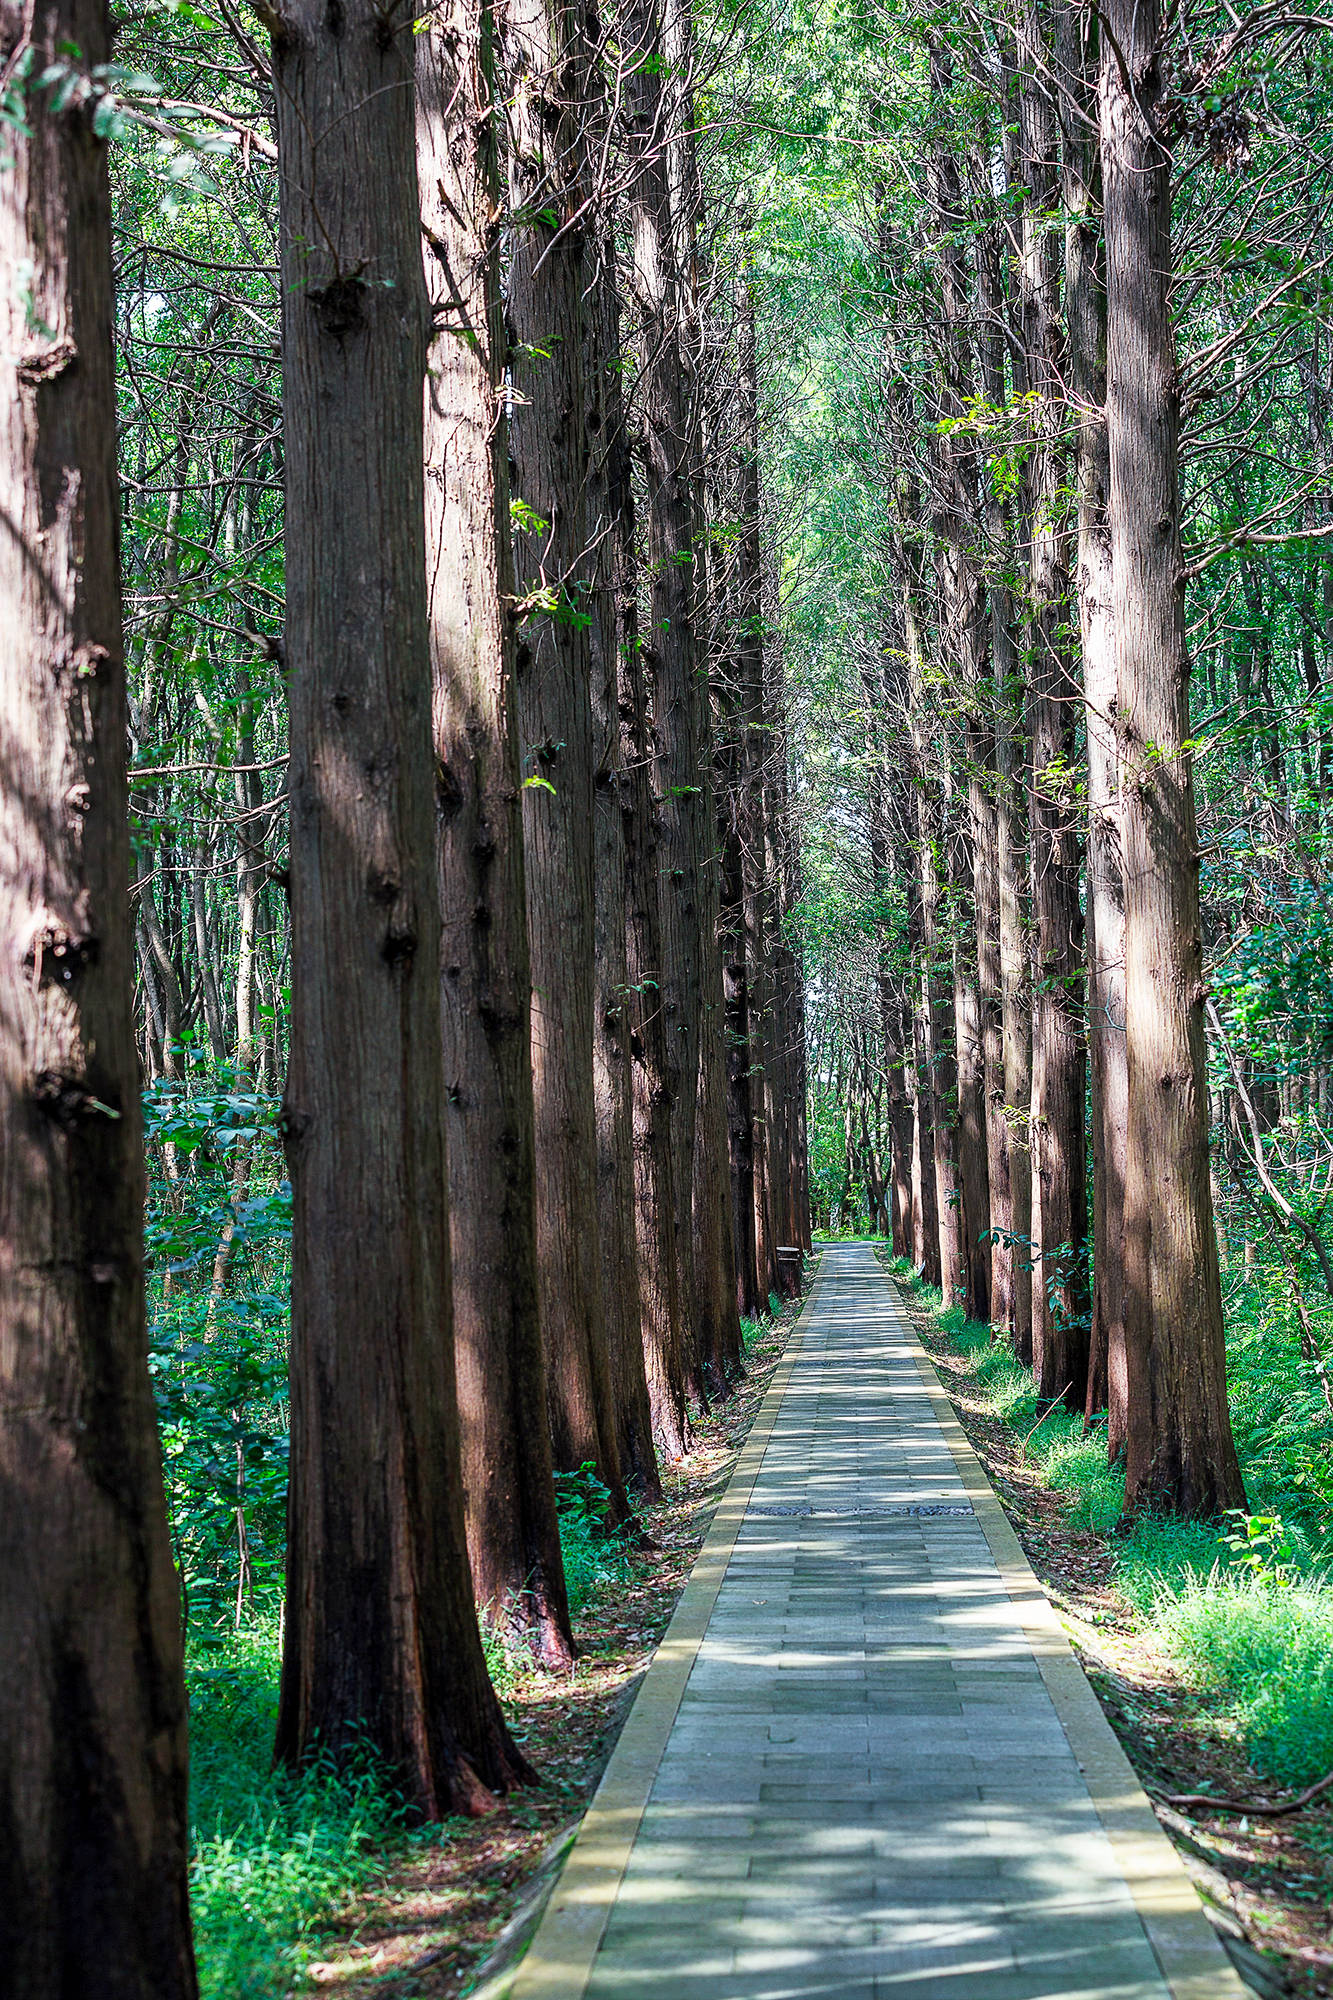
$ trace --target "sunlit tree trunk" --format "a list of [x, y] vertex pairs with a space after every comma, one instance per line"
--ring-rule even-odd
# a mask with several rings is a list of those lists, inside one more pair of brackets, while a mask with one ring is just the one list
[[[952, 426], [963, 421], [974, 393], [975, 374], [963, 235], [966, 224], [958, 168], [942, 124], [930, 162], [930, 190], [942, 326], [938, 337], [940, 433], [935, 443], [941, 642], [945, 670], [967, 705], [966, 748], [980, 759], [981, 707], [986, 645], [986, 602], [974, 555], [978, 534], [975, 456]], [[966, 809], [961, 796], [949, 799], [949, 825], [941, 831], [950, 886], [949, 915], [953, 969], [954, 1050], [958, 1108], [957, 1141], [959, 1276], [963, 1305], [969, 1319], [987, 1322], [990, 1315], [990, 1218], [986, 1122], [985, 1055], [977, 940], [979, 918], [973, 901], [975, 848], [978, 820], [984, 825], [984, 770], [980, 761], [966, 778]], [[931, 89], [941, 113], [946, 112], [952, 81], [950, 60], [940, 40], [931, 40]], [[954, 777], [952, 750], [944, 750], [945, 793], [964, 792]]]
[[110, 197], [106, 149], [80, 100], [56, 110], [58, 84], [36, 78], [110, 60], [109, 23], [101, 0], [53, 0], [0, 9], [0, 59], [8, 75], [31, 52], [23, 117], [5, 123], [0, 191], [0, 727], [5, 767], [0, 803], [0, 1037], [4, 1077], [0, 1099], [0, 1623], [6, 1662], [0, 1681], [0, 1985], [19, 2000], [103, 1993], [110, 2000], [191, 2000], [196, 1990], [187, 1899], [186, 1710], [178, 1611], [146, 1354], [143, 1248], [144, 1159], [133, 1026], [124, 660], [120, 598]]
[[1229, 1426], [1219, 1269], [1210, 1191], [1204, 1029], [1205, 994], [1189, 715], [1180, 528], [1178, 367], [1168, 298], [1172, 269], [1170, 155], [1161, 130], [1167, 116], [1161, 10], [1157, 0], [1110, 0], [1100, 76], [1100, 130], [1107, 262], [1109, 510], [1123, 815], [1128, 1136], [1124, 1213], [1127, 1387], [1126, 1510], [1130, 1516], [1153, 1507], [1209, 1518], [1246, 1497]]
[[698, 1335], [692, 1193], [697, 1120], [702, 1000], [699, 709], [702, 697], [691, 572], [695, 559], [692, 487], [692, 420], [682, 354], [681, 287], [665, 138], [670, 116], [663, 87], [661, 19], [656, 0], [627, 11], [626, 32], [633, 66], [624, 86], [633, 171], [629, 200], [633, 243], [632, 287], [638, 315], [638, 396], [642, 406], [647, 510], [646, 537], [650, 621], [643, 639], [652, 726], [658, 818], [662, 972], [661, 999], [666, 1024], [681, 1307], [685, 1322], [687, 1386], [701, 1401], [705, 1395]]
[[1031, 823], [1035, 974], [1032, 997], [1032, 1233], [1036, 1263], [1032, 1293], [1033, 1361], [1041, 1396], [1082, 1412], [1086, 1400], [1088, 1357], [1085, 1146], [1086, 1059], [1083, 1020], [1083, 927], [1079, 893], [1079, 843], [1072, 790], [1078, 684], [1068, 642], [1068, 536], [1064, 520], [1066, 457], [1060, 438], [1063, 409], [1058, 301], [1060, 241], [1049, 220], [1058, 198], [1056, 121], [1047, 78], [1050, 66], [1048, 23], [1036, 0], [1022, 0], [1017, 43], [1024, 201], [1020, 282], [1024, 349], [1033, 428], [1027, 507], [1032, 764]]
[[572, 222], [587, 196], [585, 165], [588, 54], [579, 17], [566, 0], [517, 0], [506, 12], [505, 30], [513, 105], [509, 200], [520, 221], [512, 231], [508, 295], [513, 381], [511, 440], [518, 595], [525, 614], [518, 634], [516, 665], [524, 783], [528, 918], [533, 982], [532, 1038], [537, 1150], [537, 1232], [554, 1456], [559, 1470], [593, 1462], [621, 1508], [624, 1504], [602, 1298], [597, 1192], [593, 1036], [594, 980], [594, 774], [590, 647], [581, 587], [587, 582], [587, 452], [583, 366], [584, 317], [591, 264], [583, 252], [588, 223]]
[[425, 401], [426, 535], [436, 774], [436, 826], [442, 930], [440, 967], [448, 1151], [453, 1315], [469, 1552], [476, 1598], [499, 1626], [528, 1643], [549, 1666], [569, 1666], [573, 1650], [555, 1505], [536, 1247], [534, 1125], [529, 1025], [530, 989], [514, 668], [507, 434], [502, 405], [505, 346], [499, 279], [499, 170], [495, 144], [493, 18], [487, 0], [458, 0], [417, 37], [418, 163], [427, 277], [435, 321]]
[[588, 509], [592, 564], [589, 626], [595, 765], [595, 942], [594, 1061], [603, 1306], [622, 1468], [641, 1493], [660, 1494], [646, 1375], [635, 1210], [632, 1014], [628, 984], [627, 895], [629, 886], [626, 817], [628, 786], [618, 700], [621, 648], [637, 644], [630, 451], [621, 377], [622, 348], [613, 243], [608, 233], [602, 240], [588, 310], [585, 382], [589, 444]]
[[290, 1485], [286, 1619], [276, 1754], [285, 1761], [370, 1743], [405, 1794], [428, 1816], [477, 1810], [524, 1772], [485, 1672], [466, 1549], [450, 1301], [429, 656], [423, 525], [423, 390], [429, 321], [417, 211], [411, 34], [384, 32], [384, 13], [369, 0], [328, 11], [320, 0], [287, 0], [274, 24], [273, 63], [280, 155], [288, 675], [291, 709], [292, 1050], [282, 1119], [293, 1192]]
[[1120, 828], [1120, 773], [1116, 729], [1117, 669], [1111, 629], [1112, 583], [1108, 519], [1109, 463], [1104, 405], [1106, 389], [1106, 302], [1104, 262], [1099, 230], [1100, 185], [1096, 145], [1079, 115], [1095, 116], [1097, 27], [1091, 10], [1063, 4], [1057, 20], [1061, 66], [1075, 96], [1062, 144], [1069, 377], [1076, 426], [1077, 560], [1076, 580], [1083, 662], [1088, 817], [1086, 888], [1092, 1171], [1093, 1254], [1090, 1341], [1085, 1416], [1108, 1409], [1108, 1451], [1113, 1462], [1124, 1450], [1126, 1392], [1123, 1308], [1123, 1196], [1126, 1165], [1127, 1080], [1124, 999], [1123, 879]]

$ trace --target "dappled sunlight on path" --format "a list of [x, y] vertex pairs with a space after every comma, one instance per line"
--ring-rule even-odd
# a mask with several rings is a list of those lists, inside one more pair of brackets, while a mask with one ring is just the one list
[[592, 1968], [532, 1989], [609, 2000], [1164, 2000], [1171, 1994], [1042, 1675], [1032, 1634], [1001, 1576], [918, 1365], [916, 1341], [869, 1248], [828, 1249], [783, 1399], [663, 1753], [623, 1869], [575, 1888], [595, 1923], [597, 1899], [614, 1897]]

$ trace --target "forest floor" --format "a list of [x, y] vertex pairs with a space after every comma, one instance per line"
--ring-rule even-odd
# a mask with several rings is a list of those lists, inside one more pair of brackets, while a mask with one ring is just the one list
[[318, 1950], [294, 1991], [329, 1993], [350, 2000], [454, 2000], [488, 1981], [488, 1963], [503, 1956], [503, 1931], [527, 1904], [535, 1881], [554, 1862], [592, 1797], [640, 1681], [665, 1630], [800, 1307], [793, 1302], [775, 1322], [764, 1323], [747, 1349], [745, 1378], [729, 1400], [693, 1421], [693, 1448], [686, 1459], [663, 1470], [664, 1499], [638, 1513], [645, 1544], [618, 1555], [574, 1621], [580, 1655], [572, 1675], [554, 1676], [508, 1660], [496, 1678], [514, 1734], [542, 1783], [509, 1796], [486, 1819], [449, 1821], [396, 1847], [384, 1872], [343, 1911], [336, 1928], [323, 1927]]
[[1069, 1523], [1070, 1497], [1044, 1485], [1040, 1468], [1025, 1453], [1027, 1425], [1017, 1430], [985, 1409], [969, 1367], [932, 1311], [904, 1284], [902, 1295], [970, 1442], [983, 1463], [1028, 1558], [1060, 1615], [1084, 1669], [1158, 1814], [1221, 1929], [1234, 1939], [1241, 1975], [1268, 2000], [1284, 1995], [1319, 2000], [1333, 1994], [1333, 1950], [1328, 1919], [1333, 1893], [1333, 1810], [1327, 1797], [1303, 1813], [1271, 1819], [1171, 1809], [1162, 1796], [1209, 1791], [1226, 1800], [1271, 1800], [1284, 1790], [1255, 1773], [1230, 1727], [1167, 1657], [1145, 1621], [1114, 1588], [1115, 1540]]

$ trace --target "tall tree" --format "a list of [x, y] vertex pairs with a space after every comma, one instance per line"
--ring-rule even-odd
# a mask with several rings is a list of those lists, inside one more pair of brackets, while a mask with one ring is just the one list
[[587, 624], [587, 442], [583, 352], [588, 273], [586, 156], [590, 53], [577, 11], [565, 0], [517, 0], [505, 13], [506, 50], [513, 104], [509, 152], [510, 202], [515, 216], [508, 286], [513, 388], [511, 434], [519, 602], [523, 615], [515, 658], [523, 758], [529, 931], [534, 991], [532, 1037], [537, 1145], [537, 1230], [555, 1463], [563, 1471], [593, 1462], [623, 1512], [624, 1500], [602, 1296], [598, 1214], [593, 1023], [595, 970], [594, 771], [590, 645]]
[[696, 1319], [693, 1190], [703, 997], [700, 775], [699, 755], [701, 687], [691, 571], [695, 558], [692, 482], [692, 421], [682, 355], [682, 296], [667, 144], [671, 108], [663, 84], [662, 20], [658, 0], [644, 0], [626, 8], [624, 29], [629, 66], [624, 92], [632, 168], [629, 202], [633, 245], [632, 285], [637, 315], [638, 396], [642, 407], [647, 514], [646, 549], [650, 619], [643, 636], [653, 737], [659, 835], [662, 966], [661, 1000], [666, 1024], [681, 1307], [687, 1332], [686, 1366], [689, 1391], [702, 1399], [704, 1388]]
[[1124, 1212], [1127, 1393], [1126, 1511], [1157, 1507], [1207, 1517], [1245, 1501], [1227, 1408], [1220, 1278], [1210, 1190], [1204, 1036], [1205, 984], [1189, 717], [1180, 524], [1179, 377], [1169, 298], [1172, 271], [1171, 176], [1162, 10], [1157, 0], [1110, 0], [1100, 74], [1100, 134], [1107, 269], [1109, 516], [1122, 781], [1128, 1136]]
[[6, 76], [29, 75], [22, 117], [6, 120], [0, 191], [0, 623], [0, 745], [0, 939], [3, 943], [0, 1122], [0, 1621], [8, 1662], [0, 1683], [0, 1945], [6, 1989], [31, 2000], [98, 1991], [118, 2000], [191, 2000], [196, 1990], [187, 1899], [186, 1713], [178, 1615], [146, 1352], [143, 1249], [144, 1151], [133, 1028], [124, 662], [120, 598], [110, 199], [105, 141], [95, 133], [86, 71], [110, 60], [109, 22], [103, 0], [51, 0], [0, 9], [0, 57]]
[[627, 809], [630, 805], [620, 702], [621, 651], [637, 646], [637, 582], [630, 447], [623, 390], [620, 312], [613, 231], [601, 231], [585, 334], [585, 387], [588, 434], [588, 509], [592, 564], [589, 626], [595, 766], [595, 959], [594, 1052], [603, 1305], [622, 1467], [640, 1493], [660, 1494], [646, 1367], [637, 1229], [634, 1130], [633, 1017], [629, 987], [628, 897], [632, 893]]
[[1083, 1019], [1082, 915], [1079, 897], [1079, 836], [1068, 788], [1073, 764], [1078, 683], [1068, 639], [1068, 540], [1062, 496], [1067, 460], [1061, 439], [1063, 409], [1059, 239], [1049, 220], [1059, 195], [1057, 126], [1050, 82], [1049, 17], [1037, 0], [1024, 0], [1019, 10], [1017, 44], [1023, 201], [1020, 294], [1025, 381], [1034, 424], [1026, 512], [1029, 599], [1027, 624], [1032, 740], [1030, 821], [1035, 960], [1032, 1005], [1031, 1147], [1032, 1151], [1033, 1360], [1042, 1396], [1083, 1411], [1087, 1386], [1085, 1111], [1086, 1064]]
[[[940, 39], [931, 43], [931, 85], [939, 124], [931, 154], [930, 191], [941, 316], [939, 387], [940, 434], [936, 446], [940, 641], [948, 684], [958, 684], [966, 715], [966, 749], [971, 753], [965, 814], [961, 799], [955, 805], [944, 841], [951, 896], [955, 1068], [958, 1102], [957, 1157], [962, 1300], [969, 1319], [990, 1320], [990, 1210], [987, 1142], [985, 1048], [979, 970], [979, 930], [988, 923], [989, 911], [977, 908], [974, 895], [975, 855], [988, 830], [981, 709], [986, 650], [986, 599], [975, 555], [978, 540], [976, 455], [959, 434], [975, 389], [974, 343], [967, 292], [966, 225], [960, 176], [947, 121], [953, 67]], [[952, 753], [946, 749], [943, 766], [946, 788], [955, 790]]]
[[291, 706], [292, 1053], [282, 1116], [293, 1189], [290, 1494], [286, 1632], [276, 1750], [286, 1760], [367, 1738], [423, 1813], [478, 1810], [524, 1772], [486, 1675], [466, 1553], [450, 1299], [423, 492], [423, 394], [429, 319], [417, 214], [411, 15], [387, 16], [376, 0], [287, 0], [274, 18], [273, 61], [280, 155], [286, 495], [287, 651]]
[[1108, 1409], [1108, 1451], [1113, 1462], [1123, 1452], [1126, 1396], [1123, 1309], [1123, 1203], [1128, 1095], [1124, 1011], [1123, 873], [1120, 836], [1120, 770], [1116, 731], [1117, 671], [1111, 624], [1113, 586], [1108, 522], [1109, 462], [1104, 406], [1106, 381], [1106, 292], [1099, 219], [1101, 188], [1095, 135], [1097, 20], [1091, 9], [1062, 4], [1056, 18], [1056, 52], [1065, 89], [1062, 116], [1063, 199], [1066, 212], [1065, 285], [1069, 356], [1068, 390], [1073, 405], [1077, 510], [1076, 584], [1082, 652], [1087, 775], [1086, 893], [1093, 1235], [1091, 1315], [1085, 1415]]
[[453, 1310], [469, 1552], [476, 1598], [502, 1626], [532, 1643], [546, 1665], [569, 1666], [573, 1653], [555, 1503], [536, 1245], [534, 1122], [529, 1020], [531, 996], [522, 837], [522, 802], [514, 688], [513, 574], [503, 382], [506, 357], [499, 265], [501, 196], [496, 120], [494, 22], [489, 0], [454, 0], [417, 39], [419, 175], [434, 328], [425, 404], [426, 533], [435, 743], [443, 1019]]

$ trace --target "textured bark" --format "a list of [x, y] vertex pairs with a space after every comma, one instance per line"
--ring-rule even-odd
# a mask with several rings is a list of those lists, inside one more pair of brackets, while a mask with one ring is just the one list
[[627, 953], [627, 784], [619, 705], [619, 660], [622, 646], [637, 644], [630, 456], [621, 383], [621, 343], [613, 243], [603, 242], [589, 307], [585, 383], [589, 440], [588, 510], [593, 560], [589, 625], [595, 764], [595, 943], [594, 1070], [603, 1306], [622, 1468], [642, 1494], [661, 1495], [645, 1366], [636, 1235], [632, 1032]]
[[928, 779], [919, 792], [919, 853], [922, 950], [921, 979], [925, 1063], [929, 1075], [934, 1199], [939, 1258], [939, 1286], [946, 1304], [958, 1304], [965, 1282], [961, 1226], [961, 1203], [955, 1135], [956, 1069], [946, 967], [950, 959], [940, 934], [941, 890], [939, 871], [939, 802]]
[[1023, 808], [1028, 754], [1021, 679], [1012, 679], [999, 685], [996, 742], [996, 810], [1002, 1041], [1010, 1195], [1009, 1230], [1013, 1249], [1011, 1338], [1016, 1356], [1026, 1365], [1032, 1360], [1032, 1292], [1030, 1100], [1031, 1054], [1030, 974], [1024, 891], [1026, 820]]
[[466, 1554], [450, 1301], [422, 473], [422, 409], [428, 318], [415, 198], [412, 36], [384, 33], [384, 14], [368, 0], [331, 13], [317, 0], [289, 0], [275, 29], [273, 55], [280, 154], [288, 660], [291, 712], [292, 1051], [282, 1117], [293, 1189], [291, 1455], [286, 1628], [276, 1754], [288, 1760], [369, 1740], [404, 1791], [427, 1816], [485, 1808], [489, 1791], [525, 1774], [486, 1676]]
[[685, 1378], [685, 1339], [680, 1296], [674, 1168], [671, 1138], [671, 1081], [666, 1048], [667, 1022], [662, 1003], [662, 958], [658, 834], [652, 782], [652, 748], [643, 653], [638, 634], [633, 493], [623, 477], [615, 510], [621, 634], [618, 669], [626, 875], [626, 984], [629, 1004], [634, 1158], [634, 1196], [642, 1338], [653, 1435], [659, 1453], [673, 1462], [687, 1450], [689, 1438]]
[[727, 1046], [728, 1126], [739, 1311], [752, 1317], [767, 1309], [768, 1284], [761, 1281], [755, 1180], [763, 1164], [756, 1156], [754, 1045], [759, 1023], [751, 977], [754, 859], [762, 844], [762, 790], [755, 782], [752, 714], [763, 679], [762, 550], [761, 546], [757, 386], [753, 302], [748, 287], [738, 287], [739, 348], [737, 381], [736, 502], [741, 524], [735, 560], [734, 647], [714, 676], [717, 715], [718, 822], [721, 845], [721, 935]]
[[[973, 885], [972, 855], [984, 776], [979, 766], [968, 778], [968, 826], [964, 829], [956, 801], [946, 836], [953, 971], [954, 1037], [958, 1108], [956, 1136], [961, 1299], [968, 1318], [986, 1323], [990, 1316], [990, 1216], [986, 1122], [985, 1053], [978, 966], [976, 913], [967, 909]], [[980, 753], [981, 696], [986, 646], [986, 600], [974, 554], [978, 534], [975, 454], [958, 433], [942, 429], [936, 441], [938, 556], [941, 640], [944, 671], [966, 701], [968, 748]], [[940, 135], [932, 149], [929, 178], [941, 316], [938, 401], [941, 425], [961, 422], [973, 397], [975, 380], [963, 234], [966, 223], [957, 164], [940, 123]], [[942, 42], [931, 39], [932, 93], [943, 103], [952, 84], [951, 62]], [[954, 788], [948, 747], [943, 751], [946, 789]]]
[[1036, 0], [1024, 0], [1019, 12], [1018, 55], [1024, 207], [1020, 286], [1027, 390], [1031, 398], [1033, 432], [1027, 499], [1032, 757], [1031, 824], [1035, 971], [1032, 1004], [1031, 1140], [1032, 1154], [1032, 1234], [1036, 1264], [1032, 1296], [1033, 1359], [1040, 1395], [1082, 1412], [1086, 1402], [1088, 1361], [1085, 1128], [1086, 1053], [1083, 1026], [1083, 928], [1079, 892], [1080, 846], [1073, 803], [1065, 788], [1074, 759], [1077, 683], [1067, 639], [1068, 543], [1062, 489], [1068, 474], [1059, 434], [1063, 419], [1058, 240], [1047, 220], [1058, 199], [1056, 120], [1047, 82], [1049, 39]]
[[[1120, 771], [1116, 731], [1117, 675], [1111, 622], [1112, 584], [1108, 510], [1109, 460], [1104, 406], [1106, 390], [1106, 294], [1099, 224], [1100, 186], [1096, 148], [1084, 125], [1071, 117], [1063, 136], [1066, 290], [1070, 388], [1075, 408], [1078, 523], [1077, 590], [1082, 645], [1088, 805], [1086, 892], [1092, 1167], [1093, 1257], [1089, 1361], [1085, 1416], [1108, 1410], [1108, 1452], [1114, 1462], [1124, 1450], [1126, 1393], [1123, 1306], [1123, 1202], [1127, 1133], [1127, 1081], [1124, 998], [1124, 897], [1120, 826]], [[1095, 17], [1065, 5], [1058, 16], [1062, 70], [1071, 81], [1079, 111], [1095, 116]]]
[[1203, 1518], [1244, 1503], [1244, 1489], [1229, 1426], [1219, 1269], [1209, 1181], [1203, 959], [1189, 720], [1180, 527], [1178, 374], [1168, 295], [1172, 266], [1169, 151], [1159, 135], [1165, 114], [1161, 10], [1156, 0], [1111, 0], [1100, 80], [1100, 118], [1108, 308], [1107, 412], [1114, 633], [1122, 762], [1128, 1135], [1124, 1212], [1127, 1397], [1126, 1512], [1156, 1507]]
[[554, 1668], [571, 1663], [573, 1649], [555, 1505], [536, 1247], [534, 1121], [529, 1025], [530, 987], [514, 666], [507, 440], [501, 397], [506, 354], [499, 284], [499, 174], [495, 148], [493, 23], [486, 0], [459, 0], [417, 37], [418, 157], [427, 275], [435, 327], [425, 398], [426, 536], [436, 778], [444, 1080], [447, 1106], [453, 1314], [469, 1553], [476, 1598], [494, 1620]]
[[[144, 1166], [132, 1005], [125, 679], [120, 606], [110, 201], [106, 153], [83, 106], [52, 111], [53, 88], [30, 85], [22, 122], [6, 124], [0, 188], [0, 518], [0, 721], [4, 781], [0, 799], [0, 1030], [4, 1078], [0, 1109], [0, 1619], [7, 1664], [0, 1676], [0, 1959], [6, 1991], [33, 2000], [97, 1993], [114, 2000], [191, 2000], [196, 1990], [187, 1899], [186, 1712], [178, 1613], [146, 1356], [143, 1253]], [[81, 66], [109, 60], [108, 18], [100, 0], [51, 0], [32, 9], [0, 8], [0, 59], [9, 71], [27, 39], [35, 78], [74, 44]]]
[[[1001, 931], [1000, 827], [1000, 763], [997, 736], [1005, 709], [1020, 681], [1014, 641], [1013, 599], [1002, 558], [1011, 542], [1008, 504], [993, 479], [986, 482], [986, 528], [992, 552], [987, 588], [990, 626], [990, 669], [969, 741], [978, 953], [978, 979], [984, 1050], [988, 1185], [991, 1231], [991, 1320], [1014, 1337], [1017, 1313], [1018, 1263], [1026, 1261], [1026, 1249], [1015, 1248], [1010, 1148], [1011, 1124], [1007, 1109]], [[973, 161], [973, 181], [985, 191], [984, 224], [977, 236], [978, 311], [982, 329], [979, 349], [982, 396], [992, 408], [1002, 407], [1006, 398], [1005, 299], [999, 229], [991, 209], [988, 153]]]
[[[915, 1076], [912, 1172], [913, 1200], [913, 1263], [926, 1281], [940, 1288], [942, 1274], [935, 1166], [935, 1125], [936, 1113], [933, 1069], [931, 1065], [927, 975], [919, 971], [915, 977], [912, 1015]], [[925, 946], [919, 883], [912, 872], [908, 874], [908, 927], [911, 964], [917, 966]]]
[[[804, 988], [801, 964], [788, 938], [787, 919], [800, 897], [789, 793], [789, 755], [783, 706], [780, 656], [775, 653], [766, 661], [766, 713], [771, 752], [772, 793], [766, 816], [768, 868], [774, 888], [772, 956], [778, 1050], [774, 1157], [777, 1161], [775, 1215], [781, 1246], [807, 1248], [801, 1213], [809, 1207], [798, 1192], [807, 1147], [803, 1116], [807, 1092], [805, 1072]], [[794, 1261], [784, 1260], [778, 1270], [778, 1291], [788, 1296], [799, 1296], [800, 1274]]]
[[587, 581], [586, 441], [583, 366], [586, 219], [573, 222], [586, 194], [581, 116], [587, 101], [587, 52], [578, 19], [566, 0], [519, 0], [507, 10], [505, 31], [515, 109], [510, 160], [510, 204], [522, 221], [513, 231], [508, 294], [514, 393], [511, 425], [512, 489], [524, 509], [515, 539], [519, 599], [528, 609], [518, 637], [516, 666], [525, 779], [540, 780], [524, 790], [529, 934], [534, 992], [532, 1034], [537, 1146], [537, 1230], [554, 1458], [563, 1471], [591, 1462], [624, 1508], [603, 1304], [597, 1207], [593, 1033], [595, 952], [594, 783], [590, 647], [579, 590]]
[[699, 715], [701, 695], [691, 572], [694, 556], [690, 411], [682, 357], [681, 297], [670, 181], [662, 140], [664, 109], [660, 15], [651, 4], [632, 6], [626, 14], [626, 39], [636, 61], [623, 86], [634, 172], [629, 199], [633, 241], [632, 287], [638, 315], [638, 392], [643, 412], [643, 445], [647, 492], [646, 550], [650, 616], [644, 647], [652, 726], [658, 819], [663, 1011], [665, 1015], [681, 1305], [686, 1329], [687, 1387], [702, 1400], [705, 1393], [698, 1336], [692, 1196], [697, 1112], [702, 997]]

